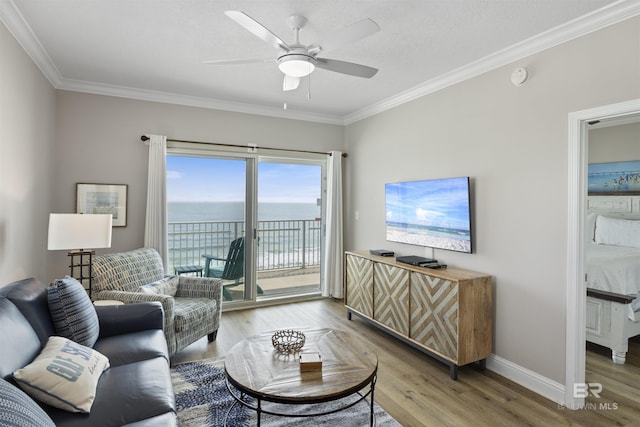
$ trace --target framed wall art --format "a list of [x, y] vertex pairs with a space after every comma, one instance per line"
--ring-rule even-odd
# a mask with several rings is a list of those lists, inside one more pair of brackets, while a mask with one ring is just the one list
[[640, 195], [640, 161], [626, 161], [624, 162], [598, 163], [593, 163], [588, 165], [588, 195]]
[[89, 214], [113, 214], [113, 220], [112, 225], [115, 227], [125, 227], [127, 220], [127, 194], [128, 186], [125, 184], [104, 184], [76, 183], [76, 213]]

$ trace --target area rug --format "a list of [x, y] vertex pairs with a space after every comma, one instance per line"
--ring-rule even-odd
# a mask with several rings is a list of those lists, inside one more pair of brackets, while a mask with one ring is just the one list
[[[224, 363], [223, 359], [208, 359], [200, 361], [183, 363], [174, 366], [171, 371], [179, 422], [181, 427], [213, 427], [224, 426], [225, 416], [235, 401], [226, 388], [223, 367]], [[261, 425], [268, 427], [313, 426], [361, 427], [369, 424], [369, 412], [370, 408], [368, 402], [360, 402], [349, 408], [332, 414], [311, 418], [296, 418], [278, 417], [264, 414], [261, 418]], [[256, 426], [255, 412], [237, 404], [230, 413], [226, 425], [233, 427]], [[400, 425], [378, 405], [374, 403], [375, 425], [381, 427], [395, 427]], [[343, 404], [344, 400], [333, 403], [323, 404], [323, 410], [332, 409], [332, 405]], [[304, 407], [303, 411], [312, 410], [308, 407]]]

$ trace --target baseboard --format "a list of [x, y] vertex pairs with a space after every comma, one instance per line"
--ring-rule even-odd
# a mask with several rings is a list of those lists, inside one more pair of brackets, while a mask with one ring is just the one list
[[536, 393], [561, 405], [565, 404], [565, 386], [557, 382], [551, 380], [539, 374], [507, 360], [494, 354], [487, 358], [486, 368]]

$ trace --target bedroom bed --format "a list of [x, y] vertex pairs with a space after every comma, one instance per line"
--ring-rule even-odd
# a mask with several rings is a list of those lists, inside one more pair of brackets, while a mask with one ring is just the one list
[[613, 362], [619, 364], [625, 363], [629, 339], [640, 334], [640, 221], [601, 215], [589, 214], [587, 217], [586, 254], [587, 292], [586, 317], [586, 333], [587, 341], [611, 348]]

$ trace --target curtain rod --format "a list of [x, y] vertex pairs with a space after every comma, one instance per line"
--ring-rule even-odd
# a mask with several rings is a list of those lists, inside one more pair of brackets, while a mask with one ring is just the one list
[[[225, 147], [244, 148], [258, 149], [260, 148], [279, 151], [296, 152], [301, 153], [322, 154], [331, 156], [331, 153], [314, 151], [292, 149], [276, 148], [263, 147], [255, 146], [246, 146], [233, 144], [195, 141], [181, 140], [167, 138], [167, 141], [183, 143], [199, 144], [221, 146]], [[150, 139], [147, 135], [143, 135], [139, 138], [145, 142]], [[342, 157], [345, 158], [347, 157], [347, 153], [342, 153]]]

